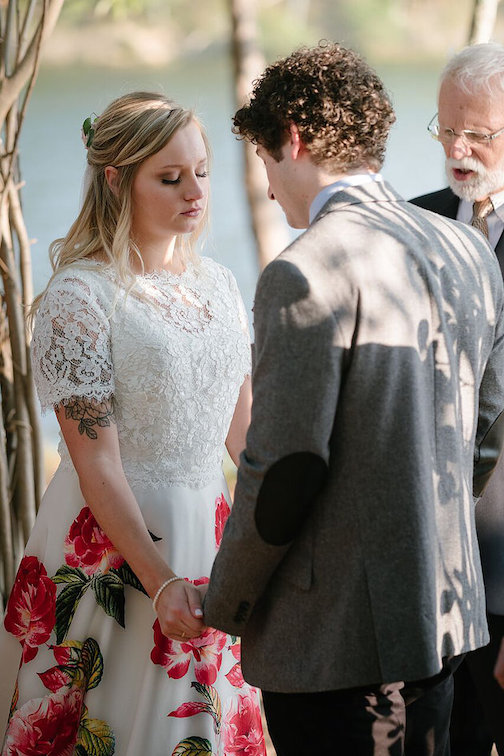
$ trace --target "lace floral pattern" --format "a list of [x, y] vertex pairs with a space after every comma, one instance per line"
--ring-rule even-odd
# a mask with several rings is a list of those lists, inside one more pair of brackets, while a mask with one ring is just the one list
[[[176, 276], [163, 271], [138, 277], [135, 288], [127, 294], [117, 286], [111, 271], [99, 263], [90, 261], [63, 272], [55, 278], [45, 296], [37, 316], [32, 345], [33, 371], [43, 411], [69, 399], [86, 397], [101, 401], [114, 395], [117, 425], [124, 468], [130, 483], [154, 486], [177, 484], [200, 488], [219, 475], [225, 439], [243, 379], [250, 369], [250, 342], [247, 319], [235, 281], [230, 272], [209, 258], [202, 258], [199, 265], [189, 264], [182, 275]], [[65, 444], [61, 441], [59, 449], [64, 467], [72, 466]]]

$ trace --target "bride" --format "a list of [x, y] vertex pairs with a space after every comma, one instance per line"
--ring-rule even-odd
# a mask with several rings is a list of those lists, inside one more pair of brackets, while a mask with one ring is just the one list
[[235, 463], [244, 446], [250, 411], [249, 339], [246, 315], [232, 274], [208, 257], [198, 257], [191, 247], [207, 221], [209, 147], [203, 129], [193, 113], [158, 94], [137, 92], [116, 99], [94, 123], [87, 122], [88, 187], [81, 212], [65, 238], [52, 244], [54, 273], [44, 293], [36, 301], [32, 356], [35, 379], [43, 410], [55, 409], [61, 430], [60, 465], [45, 494], [8, 602], [0, 644], [1, 653], [20, 660], [2, 754], [119, 754], [125, 756], [172, 754], [265, 754], [258, 695], [241, 677], [238, 640], [203, 624], [199, 586], [206, 583], [231, 503], [221, 466], [225, 442]]

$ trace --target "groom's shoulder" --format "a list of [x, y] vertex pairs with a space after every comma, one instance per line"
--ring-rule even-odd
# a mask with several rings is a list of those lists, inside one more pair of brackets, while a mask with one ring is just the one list
[[349, 280], [347, 255], [339, 252], [335, 244], [330, 249], [321, 244], [312, 243], [310, 228], [295, 240], [263, 269], [257, 285], [254, 311], [258, 308], [263, 312], [282, 310], [292, 312], [300, 309], [325, 310], [328, 304], [334, 297], [334, 284], [337, 277], [345, 281]]
[[304, 286], [306, 280], [306, 276], [301, 269], [300, 261], [297, 255], [293, 253], [291, 247], [288, 247], [269, 263], [262, 272], [258, 282], [258, 292], [263, 291], [268, 293], [268, 295], [278, 294], [284, 291], [292, 291], [292, 287]]

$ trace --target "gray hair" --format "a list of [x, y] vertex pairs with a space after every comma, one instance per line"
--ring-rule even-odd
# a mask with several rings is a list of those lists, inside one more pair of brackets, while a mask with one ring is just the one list
[[441, 82], [450, 77], [468, 94], [473, 94], [477, 91], [483, 91], [488, 94], [504, 93], [504, 46], [495, 42], [489, 42], [472, 45], [464, 48], [449, 60], [441, 74]]

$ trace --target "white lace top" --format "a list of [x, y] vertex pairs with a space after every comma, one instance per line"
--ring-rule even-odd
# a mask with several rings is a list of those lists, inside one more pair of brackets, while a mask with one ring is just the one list
[[[33, 372], [43, 411], [59, 403], [78, 398], [106, 399], [113, 396], [123, 464], [129, 483], [157, 487], [174, 484], [200, 488], [220, 474], [225, 441], [241, 384], [250, 367], [250, 342], [247, 317], [234, 278], [229, 271], [209, 258], [203, 257], [200, 264], [189, 264], [181, 276], [163, 272], [138, 276], [135, 288], [126, 295], [124, 289], [117, 287], [113, 273], [99, 262], [89, 261], [70, 267], [56, 276], [45, 295], [37, 315], [32, 344]], [[63, 467], [72, 466], [68, 451], [62, 438], [59, 448]]]

